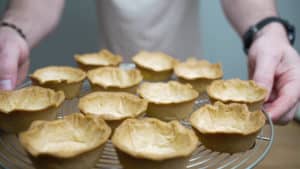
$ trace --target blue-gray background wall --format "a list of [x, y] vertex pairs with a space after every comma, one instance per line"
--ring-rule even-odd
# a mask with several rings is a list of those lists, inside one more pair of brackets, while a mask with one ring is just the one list
[[[76, 53], [92, 52], [97, 50], [102, 46], [98, 42], [96, 11], [94, 1], [71, 0], [73, 1], [66, 1], [66, 5], [62, 19], [56, 30], [38, 46], [32, 50], [31, 57], [31, 72], [37, 68], [49, 65], [74, 65], [73, 56]], [[218, 0], [202, 0], [200, 4], [201, 12], [200, 12], [202, 27], [202, 37], [204, 53], [203, 57], [213, 62], [222, 62], [225, 73], [225, 78], [231, 78], [236, 77], [246, 79], [247, 75], [246, 57], [242, 51], [242, 46], [239, 38], [227, 21], [224, 16]], [[297, 32], [299, 35], [300, 25], [300, 0], [278, 0], [277, 2], [280, 14], [280, 15], [294, 23], [298, 29]], [[4, 7], [8, 0], [0, 0], [0, 11], [3, 11]], [[296, 42], [296, 48], [300, 51], [300, 43], [298, 39]]]

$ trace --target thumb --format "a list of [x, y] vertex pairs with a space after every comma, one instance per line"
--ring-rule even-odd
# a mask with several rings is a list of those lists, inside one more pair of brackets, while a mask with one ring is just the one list
[[16, 50], [12, 50], [2, 49], [4, 50], [0, 50], [0, 90], [11, 90], [15, 88], [16, 84], [18, 68], [18, 54]]
[[257, 59], [255, 63], [255, 68], [252, 79], [259, 85], [265, 88], [268, 92], [266, 99], [267, 100], [268, 100], [273, 87], [273, 84], [275, 76], [276, 68], [278, 64], [276, 60], [271, 58], [272, 57], [264, 56], [257, 56], [256, 59]]

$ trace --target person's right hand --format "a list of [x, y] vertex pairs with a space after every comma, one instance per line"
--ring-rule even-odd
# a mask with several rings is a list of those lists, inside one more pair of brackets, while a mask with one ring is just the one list
[[12, 90], [26, 78], [29, 66], [29, 47], [27, 43], [16, 31], [11, 28], [7, 27], [0, 27], [0, 90]]
[[286, 32], [283, 26], [277, 23], [272, 23], [263, 28], [253, 43], [249, 51], [249, 55], [248, 59], [249, 63], [249, 76], [260, 85], [264, 87], [268, 90], [268, 95], [263, 109], [268, 112], [273, 121], [278, 124], [286, 124], [293, 119], [295, 114], [298, 109], [300, 97], [300, 58], [298, 52], [293, 47], [288, 40]]

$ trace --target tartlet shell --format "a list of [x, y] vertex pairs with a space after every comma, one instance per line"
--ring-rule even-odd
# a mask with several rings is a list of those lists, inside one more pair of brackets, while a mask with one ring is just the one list
[[[187, 61], [177, 64], [174, 69], [174, 72], [180, 82], [184, 83], [188, 83], [192, 85], [194, 89], [195, 89], [201, 94], [205, 94], [207, 86], [208, 86], [215, 80], [222, 79], [223, 75], [222, 67], [221, 64], [212, 64], [207, 61], [203, 60], [199, 60], [192, 58], [193, 59], [188, 59]], [[202, 69], [211, 70], [210, 72], [214, 72], [214, 74], [208, 73], [204, 71], [198, 71]]]
[[[193, 59], [188, 59], [187, 61], [176, 64], [175, 68], [174, 66], [174, 71], [176, 76], [186, 80], [206, 79], [210, 79], [212, 80], [219, 79], [223, 77], [223, 73], [221, 63], [213, 64], [205, 60], [199, 60], [195, 59], [191, 58]], [[199, 72], [198, 70], [204, 69], [204, 68], [212, 71], [213, 73], [214, 71], [214, 75], [211, 74], [211, 71], [209, 75], [208, 72]], [[188, 74], [186, 73], [190, 73], [190, 75]]]
[[[122, 56], [118, 55], [116, 55], [105, 49], [104, 49], [96, 53], [78, 54], [75, 55], [74, 58], [78, 65], [82, 70], [88, 71], [96, 68], [110, 66], [119, 66], [119, 65], [123, 60]], [[108, 63], [105, 64], [101, 63], [90, 62], [83, 60], [88, 57], [95, 57], [99, 59], [100, 60], [104, 60]]]
[[[40, 87], [36, 86], [28, 87], [14, 91], [0, 91], [0, 98], [2, 105], [0, 105], [0, 128], [5, 131], [9, 133], [18, 133], [27, 129], [30, 125], [32, 121], [39, 120], [55, 120], [56, 116], [58, 110], [63, 103], [65, 99], [65, 94], [61, 91], [56, 92], [53, 90]], [[42, 106], [36, 107], [32, 107], [34, 100], [39, 101], [42, 99], [46, 99]], [[30, 105], [22, 105], [27, 97], [28, 98], [31, 99]], [[8, 107], [4, 108], [3, 106], [8, 106], [8, 105], [12, 107], [8, 108]], [[43, 96], [38, 96], [39, 92]]]
[[[78, 107], [79, 107], [80, 112], [84, 113], [85, 114], [90, 114], [101, 117], [102, 118], [107, 122], [112, 129], [114, 129], [123, 121], [128, 118], [136, 118], [141, 116], [145, 113], [147, 109], [148, 103], [146, 100], [139, 98], [139, 97], [126, 92], [93, 92], [81, 98], [80, 98]], [[122, 116], [117, 117], [112, 114], [113, 115], [108, 114], [111, 112], [103, 112], [103, 110], [97, 110], [93, 111], [88, 109], [88, 107], [93, 106], [100, 106], [97, 104], [106, 103], [104, 100], [112, 101], [109, 105], [113, 108], [120, 107], [120, 105], [124, 112], [125, 111], [129, 111], [129, 113]], [[132, 109], [131, 109], [127, 107], [123, 108], [124, 104], [126, 105], [126, 101], [132, 103], [128, 106], [133, 106]], [[118, 102], [113, 102], [116, 101]], [[125, 103], [122, 102], [124, 101]]]
[[[102, 67], [104, 68], [99, 68], [92, 70], [87, 73], [88, 80], [90, 83], [93, 91], [123, 91], [133, 93], [135, 93], [138, 86], [141, 82], [142, 82], [143, 78], [139, 70], [136, 69], [126, 70], [120, 68], [114, 67]], [[103, 78], [103, 73], [108, 73], [113, 74], [108, 76], [108, 78], [116, 78], [120, 79], [124, 78], [120, 76], [124, 75], [127, 80], [129, 80], [129, 83], [120, 85], [121, 84], [107, 84]], [[97, 80], [97, 78], [101, 79], [102, 80]]]
[[[144, 80], [151, 81], [161, 81], [168, 80], [171, 76], [172, 75], [174, 66], [178, 63], [178, 61], [172, 57], [163, 53], [159, 52], [151, 52], [141, 51], [132, 58], [132, 60], [136, 66], [141, 72], [144, 78]], [[161, 66], [160, 68], [156, 68], [152, 66], [147, 64], [147, 60], [151, 55], [151, 58], [156, 57], [159, 59], [164, 60], [169, 63], [168, 64], [167, 66]], [[159, 61], [157, 61], [158, 63], [159, 65]]]
[[[118, 158], [121, 164], [124, 169], [167, 169], [165, 168], [180, 169], [185, 168], [188, 164], [191, 155], [198, 146], [199, 144], [196, 134], [190, 129], [183, 127], [178, 121], [174, 121], [167, 123], [151, 118], [146, 118], [144, 119], [128, 119], [121, 124], [116, 130], [112, 138], [112, 142], [116, 147]], [[129, 131], [135, 123], [139, 123], [145, 126], [150, 125], [158, 128], [158, 130], [167, 130], [161, 132], [159, 136], [164, 137], [162, 136], [169, 135], [167, 139], [171, 139], [170, 135], [175, 134], [173, 138], [178, 139], [177, 141], [181, 143], [184, 142], [181, 146], [183, 149], [179, 151], [176, 151], [168, 153], [152, 153], [148, 154], [144, 152], [140, 151], [135, 151], [130, 148], [128, 148], [128, 144], [121, 144], [127, 138], [121, 134], [125, 134], [127, 130]], [[135, 130], [146, 128], [141, 126]], [[144, 146], [138, 149], [142, 151], [145, 147]], [[164, 144], [164, 141], [161, 141], [160, 144]], [[161, 139], [159, 138], [154, 138], [154, 140]], [[138, 137], [133, 140], [139, 139]], [[133, 134], [130, 131], [129, 134]], [[150, 132], [149, 135], [153, 135]], [[160, 151], [163, 148], [159, 148]]]
[[[218, 101], [229, 104], [232, 103], [237, 103], [246, 104], [248, 107], [250, 111], [261, 110], [263, 104], [267, 94], [267, 90], [264, 88], [258, 85], [252, 80], [246, 81], [238, 79], [232, 79], [228, 80], [217, 80], [211, 83], [211, 85], [207, 87], [207, 93], [210, 99], [211, 103], [216, 103], [214, 102]], [[222, 96], [218, 96], [219, 92], [217, 91], [222, 90], [226, 90], [225, 87], [234, 88], [237, 86], [240, 88], [241, 87], [252, 88], [256, 93], [257, 91], [259, 95], [257, 98], [249, 100], [232, 98], [227, 99], [223, 99]]]
[[[213, 105], [206, 105], [193, 112], [190, 118], [190, 122], [192, 126], [197, 132], [197, 134], [200, 140], [206, 147], [211, 149], [215, 151], [223, 152], [232, 153], [240, 152], [249, 150], [255, 143], [256, 137], [265, 123], [266, 118], [264, 114], [260, 111], [250, 112], [245, 104], [231, 103], [233, 104], [224, 104], [220, 102], [217, 102]], [[225, 125], [224, 121], [228, 121], [229, 122]]]
[[[105, 122], [101, 118], [90, 116], [85, 116], [79, 113], [74, 113], [74, 114], [66, 116], [62, 119], [56, 120], [51, 122], [41, 121], [37, 121], [33, 122], [30, 128], [26, 131], [20, 134], [19, 139], [21, 143], [28, 153], [30, 158], [37, 169], [73, 169], [92, 168], [97, 162], [101, 156], [104, 145], [108, 139], [111, 133], [111, 130]], [[63, 130], [66, 128], [73, 126], [75, 130], [70, 132], [71, 131], [62, 132], [67, 135], [71, 135], [74, 134], [74, 137], [69, 137], [75, 140], [79, 133], [72, 133], [79, 129], [75, 126], [80, 126], [87, 127], [84, 125], [90, 125], [89, 129], [83, 134], [90, 132], [91, 134], [99, 132], [102, 132], [94, 135], [100, 138], [92, 141], [95, 143], [85, 146], [73, 151], [52, 151], [43, 150], [43, 148], [37, 148], [33, 143], [32, 139], [37, 139], [38, 135], [43, 138], [43, 134], [46, 135], [51, 132], [51, 128], [54, 130]]]
[[[178, 121], [164, 122], [154, 118], [145, 118], [141, 119], [128, 119], [123, 122], [115, 131], [112, 137], [112, 142], [116, 147], [118, 149], [135, 158], [140, 159], [146, 159], [154, 161], [160, 161], [177, 158], [182, 157], [187, 157], [192, 154], [199, 144], [198, 139], [196, 135], [193, 130], [187, 128], [181, 125]], [[175, 134], [174, 138], [177, 139], [181, 134], [181, 138], [185, 140], [188, 146], [181, 147], [180, 151], [178, 151], [171, 153], [163, 153], [165, 154], [158, 153], [140, 152], [144, 149], [137, 150], [138, 148], [134, 150], [132, 149], [136, 145], [131, 145], [134, 146], [130, 148], [129, 145], [123, 143], [127, 138], [126, 134], [129, 133], [128, 136], [133, 137], [130, 133], [136, 130], [144, 130], [144, 127], [140, 127], [134, 128], [136, 124], [140, 126], [144, 125], [154, 129], [155, 130], [163, 130], [160, 132], [167, 134]], [[183, 140], [173, 140], [175, 141], [179, 141], [181, 145]], [[171, 131], [166, 133], [164, 130]], [[164, 136], [166, 135], [161, 135]], [[174, 141], [169, 141], [172, 142]]]
[[[142, 84], [140, 86], [137, 91], [138, 94], [142, 97], [149, 101], [150, 103], [161, 104], [174, 104], [179, 103], [188, 102], [197, 98], [199, 94], [194, 90], [190, 84], [185, 84], [175, 81], [170, 81], [168, 82], [145, 82]], [[147, 96], [147, 92], [148, 93], [156, 92], [156, 94], [161, 95], [163, 95], [166, 89], [171, 87], [173, 87], [173, 91], [181, 90], [179, 93], [183, 93], [182, 90], [185, 90], [189, 92], [189, 96], [186, 98], [180, 100], [174, 101], [165, 101], [167, 100], [161, 101], [157, 101], [149, 98], [149, 96]], [[160, 88], [160, 91], [151, 91], [151, 89], [152, 87], [157, 89]]]
[[[197, 91], [193, 89], [191, 85], [187, 84], [182, 84], [178, 82], [174, 81], [170, 81], [166, 83], [159, 82], [153, 83], [146, 82], [144, 83], [138, 88], [137, 93], [143, 98], [147, 100], [149, 104], [148, 103], [147, 115], [153, 117], [159, 118], [159, 119], [167, 121], [172, 120], [180, 120], [188, 118], [193, 109], [194, 103], [197, 98], [199, 95]], [[183, 89], [189, 92], [189, 97], [186, 98], [181, 100], [173, 101], [162, 101], [154, 100], [148, 97], [146, 93], [156, 93], [163, 96], [167, 86], [174, 86], [174, 92], [179, 91], [182, 93]], [[151, 90], [151, 86], [158, 86], [158, 87], [162, 86], [162, 90], [152, 89]]]
[[[49, 66], [36, 70], [30, 77], [34, 85], [42, 86], [42, 87], [54, 89], [54, 90], [58, 91], [60, 90], [64, 92], [67, 99], [71, 99], [79, 95], [80, 94], [80, 90], [84, 81], [86, 77], [86, 73], [79, 69], [71, 67], [65, 66]], [[49, 79], [45, 80], [43, 80], [43, 73], [46, 72], [50, 72], [53, 71], [65, 73], [69, 73], [70, 72], [73, 74], [77, 74], [76, 76], [74, 75], [73, 78], [67, 78], [69, 79], [63, 78], [54, 78], [50, 80]]]

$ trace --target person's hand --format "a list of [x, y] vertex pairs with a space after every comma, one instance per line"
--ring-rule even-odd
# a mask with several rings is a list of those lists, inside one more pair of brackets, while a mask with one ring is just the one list
[[0, 27], [0, 90], [11, 90], [13, 89], [25, 79], [28, 71], [29, 63], [29, 48], [25, 40], [14, 30], [8, 27]]
[[264, 108], [269, 114], [274, 122], [280, 124], [284, 124], [293, 119], [294, 115], [298, 108], [298, 101], [300, 97], [300, 60], [299, 55], [295, 49], [290, 44], [287, 39], [286, 33], [281, 24], [274, 23], [265, 27], [252, 45], [249, 51], [248, 61], [249, 77], [268, 90], [268, 95], [265, 103]]

